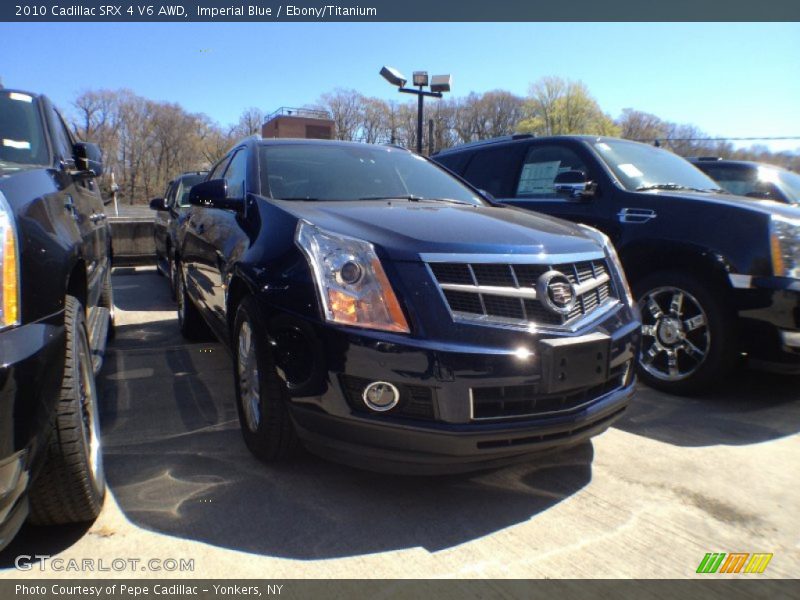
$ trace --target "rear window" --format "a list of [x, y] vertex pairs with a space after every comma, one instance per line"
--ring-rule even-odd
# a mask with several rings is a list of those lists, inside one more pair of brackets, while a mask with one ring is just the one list
[[49, 158], [37, 100], [29, 95], [17, 92], [1, 91], [0, 96], [0, 162], [4, 168], [8, 169], [16, 166], [33, 165], [49, 165]]

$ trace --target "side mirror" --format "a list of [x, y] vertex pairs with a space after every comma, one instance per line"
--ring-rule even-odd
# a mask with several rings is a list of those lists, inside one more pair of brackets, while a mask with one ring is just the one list
[[189, 199], [189, 203], [194, 206], [213, 208], [238, 211], [242, 210], [244, 203], [242, 198], [227, 198], [227, 182], [223, 179], [216, 179], [199, 183], [193, 186], [190, 191]]
[[554, 189], [556, 193], [564, 194], [573, 200], [581, 200], [588, 199], [595, 195], [597, 187], [595, 183], [587, 180], [584, 172], [575, 170], [560, 172], [555, 178], [554, 183]]
[[167, 210], [166, 199], [162, 198], [155, 198], [150, 201], [149, 205], [150, 209], [158, 211], [163, 211]]
[[96, 144], [84, 142], [79, 142], [74, 145], [73, 150], [76, 161], [77, 168], [81, 171], [91, 172], [96, 177], [103, 175], [103, 165], [101, 149]]

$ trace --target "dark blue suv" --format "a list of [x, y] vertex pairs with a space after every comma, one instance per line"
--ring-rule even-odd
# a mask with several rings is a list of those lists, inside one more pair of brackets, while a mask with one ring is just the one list
[[633, 362], [638, 346], [640, 325], [616, 256], [606, 237], [595, 230], [495, 204], [426, 159], [402, 149], [353, 143], [253, 138], [234, 147], [190, 193], [191, 213], [181, 226], [178, 292], [180, 325], [185, 335], [194, 337], [207, 325], [232, 348], [240, 426], [249, 449], [266, 461], [288, 456], [299, 441], [322, 456], [379, 470], [425, 472], [465, 470], [499, 464], [536, 451], [577, 443], [605, 430], [624, 410], [633, 391]]

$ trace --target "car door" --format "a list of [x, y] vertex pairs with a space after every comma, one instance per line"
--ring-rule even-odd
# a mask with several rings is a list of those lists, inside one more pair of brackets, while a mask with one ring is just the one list
[[[205, 213], [205, 232], [202, 245], [202, 268], [211, 284], [207, 300], [208, 306], [222, 328], [227, 326], [225, 310], [227, 284], [230, 278], [231, 257], [235, 257], [244, 238], [239, 222], [241, 212], [216, 208], [206, 208]], [[226, 185], [226, 195], [228, 199], [241, 201], [243, 206], [246, 192], [248, 154], [246, 148], [239, 148], [234, 153], [223, 175]]]
[[[197, 206], [189, 206], [186, 212], [177, 235], [179, 243], [181, 267], [186, 285], [186, 291], [201, 311], [209, 318], [211, 310], [209, 300], [213, 294], [213, 283], [209, 276], [208, 267], [208, 259], [209, 249], [206, 231], [210, 221], [209, 212], [214, 209]], [[208, 180], [221, 179], [233, 154], [228, 154], [211, 169]]]
[[[501, 201], [518, 207], [543, 213], [575, 222], [583, 223], [596, 227], [600, 226], [601, 217], [598, 206], [600, 199], [591, 195], [579, 193], [580, 182], [597, 181], [597, 168], [578, 146], [573, 146], [564, 142], [549, 142], [532, 142], [525, 145], [525, 153], [514, 179], [512, 194]], [[561, 180], [569, 181], [569, 184], [561, 184]]]
[[[171, 216], [169, 210], [159, 210], [155, 211], [154, 222], [154, 236], [157, 256], [159, 261], [164, 261], [168, 260], [167, 251], [167, 239]], [[163, 200], [165, 206], [169, 208], [174, 197], [177, 185], [177, 181], [170, 181], [167, 186]]]
[[59, 184], [62, 189], [61, 200], [75, 222], [81, 237], [81, 254], [86, 266], [89, 305], [97, 304], [102, 288], [103, 277], [108, 266], [105, 260], [105, 246], [108, 242], [104, 228], [101, 232], [97, 223], [104, 218], [103, 206], [98, 187], [94, 178], [79, 174], [74, 155], [74, 141], [60, 116], [49, 103], [45, 109], [49, 125], [54, 152], [62, 167], [58, 175]]

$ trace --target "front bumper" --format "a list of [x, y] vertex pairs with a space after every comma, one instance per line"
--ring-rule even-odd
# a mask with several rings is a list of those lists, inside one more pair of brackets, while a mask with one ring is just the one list
[[[639, 325], [623, 307], [583, 334], [600, 331], [609, 338], [608, 371], [604, 381], [587, 386], [578, 381], [574, 388], [546, 394], [537, 392], [544, 378], [538, 360], [544, 335], [525, 337], [533, 352], [529, 357], [515, 353], [520, 338], [510, 338], [507, 348], [476, 345], [466, 346], [305, 322], [298, 326], [309, 339], [309, 351], [302, 353], [318, 373], [313, 386], [289, 386], [293, 391], [290, 409], [299, 437], [310, 450], [325, 457], [369, 469], [392, 472], [428, 474], [474, 470], [521, 460], [533, 453], [576, 444], [604, 431], [623, 413], [633, 393], [633, 361], [639, 345]], [[401, 402], [389, 412], [371, 412], [362, 401], [363, 385], [376, 381], [390, 382], [400, 390]], [[493, 399], [492, 394], [509, 394], [514, 400]], [[485, 400], [480, 412], [476, 412], [477, 396]]]
[[735, 294], [740, 322], [740, 330], [743, 348], [755, 366], [786, 373], [800, 373], [800, 281], [776, 277], [764, 277], [748, 280], [747, 286], [735, 290]]
[[25, 495], [30, 480], [35, 475], [41, 453], [37, 451], [49, 435], [50, 417], [58, 399], [63, 373], [65, 339], [63, 318], [63, 311], [41, 321], [0, 332], [0, 549], [8, 543], [21, 525], [27, 513], [27, 501]]

